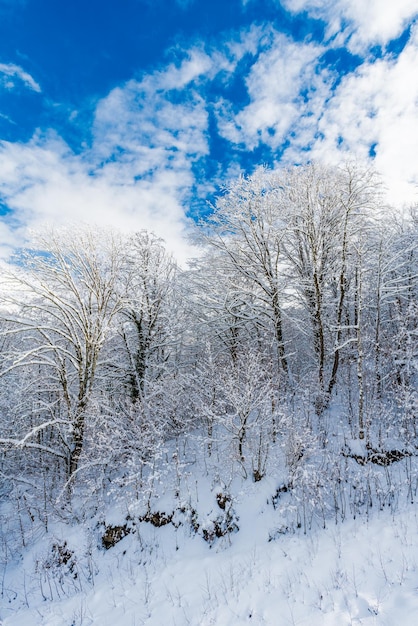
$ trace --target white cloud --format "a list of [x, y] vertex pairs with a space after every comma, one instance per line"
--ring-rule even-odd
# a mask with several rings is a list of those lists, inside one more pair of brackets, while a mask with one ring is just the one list
[[[98, 104], [93, 128], [94, 138], [93, 153], [96, 161], [104, 161], [100, 169], [114, 169], [115, 163], [123, 165], [126, 177], [143, 176], [159, 167], [167, 167], [171, 169], [189, 168], [191, 160], [207, 153], [208, 148], [205, 133], [207, 126], [207, 115], [204, 102], [190, 83], [210, 69], [208, 57], [197, 59], [193, 54], [189, 61], [178, 68], [170, 66], [166, 72], [145, 77], [142, 81], [130, 81], [122, 87], [115, 89]], [[187, 93], [183, 93], [179, 101], [178, 95], [187, 87]], [[115, 153], [120, 158], [114, 159]]]
[[[199, 48], [192, 49], [183, 61], [115, 88], [97, 104], [90, 146], [77, 156], [56, 133], [38, 133], [26, 144], [0, 142], [0, 194], [13, 211], [13, 218], [23, 229], [47, 222], [85, 221], [132, 231], [147, 228], [165, 239], [169, 248], [181, 262], [192, 254], [184, 239], [186, 224], [185, 214], [192, 189], [203, 182], [195, 179], [194, 168], [209, 152], [208, 104], [205, 100], [206, 86], [215, 79], [219, 90], [233, 79], [239, 60], [248, 54], [247, 68], [253, 56], [254, 61], [244, 80], [250, 102], [240, 110], [225, 97], [217, 101], [218, 126], [223, 137], [236, 146], [250, 151], [262, 143], [280, 153], [284, 141], [289, 144], [282, 161], [293, 162], [312, 157], [336, 163], [348, 154], [368, 160], [370, 147], [375, 143], [375, 166], [383, 173], [393, 202], [415, 200], [418, 180], [415, 154], [418, 141], [418, 84], [414, 79], [418, 65], [418, 29], [412, 29], [409, 43], [397, 58], [386, 56], [376, 62], [366, 61], [334, 87], [336, 74], [320, 60], [327, 47], [313, 43], [296, 43], [268, 26], [254, 26], [210, 54]], [[15, 74], [10, 66], [0, 65], [0, 72], [12, 81], [17, 76], [36, 91], [25, 73]], [[2, 236], [8, 247], [21, 231], [3, 226]], [[238, 164], [223, 164], [235, 173]], [[296, 0], [287, 0], [297, 7]]]
[[12, 254], [19, 242], [19, 238], [14, 230], [7, 224], [0, 221], [0, 260], [8, 257]]
[[259, 56], [245, 80], [250, 103], [237, 113], [232, 102], [221, 100], [218, 106], [218, 120], [220, 131], [225, 138], [246, 150], [251, 150], [263, 143], [279, 154], [285, 141], [289, 144], [281, 158], [281, 163], [293, 163], [315, 158], [334, 163], [349, 157], [371, 162], [370, 152], [375, 154], [374, 165], [382, 174], [388, 189], [388, 200], [395, 204], [417, 202], [418, 176], [416, 165], [416, 147], [418, 143], [418, 83], [414, 79], [418, 65], [418, 27], [412, 27], [409, 41], [397, 58], [387, 54], [375, 61], [366, 60], [354, 71], [342, 77], [340, 83], [335, 87], [336, 72], [322, 64], [321, 57], [326, 48], [312, 43], [296, 43], [277, 33], [273, 33], [269, 44]]
[[418, 16], [418, 6], [416, 0], [282, 0], [282, 4], [289, 10], [295, 13], [306, 11], [313, 17], [326, 21], [328, 33], [330, 37], [338, 34], [337, 40], [342, 46], [345, 42], [353, 52], [360, 53], [369, 46], [375, 44], [384, 45], [401, 34], [411, 20]]
[[260, 142], [275, 148], [280, 146], [294, 125], [306, 116], [310, 116], [318, 98], [324, 100], [324, 90], [327, 94], [326, 74], [319, 75], [316, 68], [319, 56], [325, 51], [322, 47], [314, 44], [297, 44], [281, 34], [274, 33], [268, 50], [262, 53], [254, 64], [246, 80], [248, 93], [251, 103], [235, 115], [232, 114], [230, 105], [224, 101], [219, 104], [219, 128], [224, 137], [237, 144], [244, 144], [247, 149], [253, 150]]
[[0, 192], [22, 226], [33, 227], [45, 221], [62, 222], [73, 220], [110, 225], [130, 231], [146, 228], [163, 237], [178, 259], [183, 261], [190, 253], [184, 238], [185, 221], [185, 209], [194, 180], [192, 164], [208, 153], [207, 132], [208, 120], [204, 102], [193, 87], [193, 82], [210, 70], [210, 63], [206, 55], [192, 53], [189, 58], [178, 67], [170, 66], [165, 71], [146, 76], [142, 81], [131, 81], [109, 93], [97, 106], [94, 125], [92, 146], [80, 155], [75, 155], [60, 137], [53, 133], [35, 135], [28, 144], [0, 143]]
[[374, 165], [383, 175], [388, 187], [389, 200], [394, 203], [403, 202], [411, 203], [418, 200], [418, 171], [416, 165], [416, 147], [418, 143], [418, 83], [414, 79], [418, 65], [418, 29], [414, 28], [411, 40], [397, 60], [388, 58], [379, 60], [374, 63], [365, 63], [354, 73], [344, 78], [332, 99], [328, 104], [317, 126], [324, 137], [313, 148], [313, 154], [326, 159], [337, 158], [343, 150], [364, 159], [368, 157], [370, 146], [376, 143]]
[[[90, 175], [88, 163], [68, 151], [68, 147], [61, 141], [50, 137], [45, 140], [36, 137], [27, 145], [0, 144], [0, 162], [1, 190], [14, 214], [14, 219], [21, 223], [20, 235], [28, 228], [35, 228], [45, 222], [57, 224], [73, 221], [113, 226], [124, 231], [131, 232], [145, 228], [153, 231], [167, 240], [168, 246], [181, 261], [185, 258], [183, 235], [184, 225], [184, 212], [182, 204], [184, 189], [193, 182], [188, 170], [171, 171], [162, 167], [148, 180], [129, 180], [121, 162], [113, 170]], [[123, 178], [117, 175], [122, 172]]]
[[[3, 84], [7, 89], [12, 89], [16, 85], [12, 79], [16, 78], [23, 82], [26, 87], [36, 92], [40, 93], [41, 89], [38, 83], [34, 80], [30, 74], [23, 70], [20, 66], [13, 64], [8, 64], [0, 63], [0, 74], [3, 74]], [[9, 77], [5, 79], [4, 77]]]

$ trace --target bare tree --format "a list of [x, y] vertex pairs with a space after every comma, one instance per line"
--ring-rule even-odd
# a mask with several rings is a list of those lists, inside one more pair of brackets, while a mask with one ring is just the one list
[[[362, 169], [353, 164], [347, 164], [339, 169], [312, 164], [278, 173], [276, 185], [281, 191], [279, 198], [282, 214], [286, 221], [285, 237], [282, 246], [288, 263], [293, 272], [294, 288], [299, 295], [311, 321], [314, 352], [316, 356], [320, 391], [326, 404], [336, 383], [341, 351], [344, 344], [347, 327], [344, 320], [349, 289], [354, 285], [350, 260], [355, 242], [366, 226], [369, 213], [379, 205], [380, 194], [379, 181], [374, 171]], [[334, 347], [327, 345], [334, 333]], [[328, 382], [324, 381], [327, 368], [329, 377]], [[327, 359], [330, 364], [326, 369]]]
[[220, 256], [218, 260], [223, 266], [224, 275], [228, 281], [225, 287], [229, 294], [235, 294], [234, 302], [240, 305], [234, 309], [238, 317], [244, 315], [243, 319], [251, 318], [268, 330], [276, 353], [277, 372], [282, 371], [287, 378], [289, 371], [283, 327], [283, 305], [282, 240], [283, 234], [280, 217], [277, 211], [276, 195], [277, 191], [272, 183], [272, 176], [265, 169], [260, 169], [252, 176], [231, 183], [224, 195], [219, 198], [208, 223], [202, 224], [201, 235], [206, 243], [218, 250]]
[[78, 469], [83, 446], [86, 421], [101, 364], [100, 354], [111, 330], [113, 318], [122, 309], [122, 300], [115, 289], [123, 263], [121, 239], [113, 233], [81, 229], [52, 230], [37, 237], [33, 248], [24, 250], [3, 276], [2, 315], [7, 325], [3, 332], [6, 336], [19, 338], [4, 356], [2, 374], [15, 369], [29, 369], [32, 375], [38, 376], [44, 389], [48, 391], [48, 403], [43, 399], [39, 423], [29, 428], [20, 439], [1, 440], [2, 445], [14, 445], [26, 448], [39, 446], [37, 436], [48, 429], [53, 429], [58, 443], [55, 449], [50, 446], [43, 446], [44, 452], [57, 454], [65, 459], [68, 479], [74, 477]]
[[127, 356], [125, 360], [120, 359], [116, 369], [124, 380], [131, 399], [134, 403], [144, 397], [146, 383], [154, 381], [162, 376], [169, 365], [175, 361], [180, 342], [181, 332], [180, 326], [182, 319], [180, 293], [178, 287], [178, 268], [172, 256], [167, 253], [162, 240], [151, 233], [141, 231], [133, 235], [126, 243], [124, 254], [125, 261], [123, 279], [118, 286], [125, 302], [119, 316], [119, 334], [122, 340], [122, 352]]

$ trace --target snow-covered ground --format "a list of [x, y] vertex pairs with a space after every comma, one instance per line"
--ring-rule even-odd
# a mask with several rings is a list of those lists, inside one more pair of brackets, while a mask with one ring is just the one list
[[[3, 572], [0, 623], [4, 626], [65, 625], [134, 626], [239, 626], [246, 624], [277, 626], [308, 624], [312, 626], [363, 624], [390, 626], [415, 626], [418, 622], [418, 507], [411, 503], [400, 504], [395, 514], [391, 507], [336, 524], [329, 520], [325, 529], [318, 527], [304, 534], [302, 529], [286, 533], [280, 522], [280, 513], [268, 500], [276, 485], [267, 479], [260, 483], [242, 482], [234, 502], [234, 512], [239, 531], [216, 539], [210, 544], [185, 523], [176, 528], [171, 523], [157, 529], [149, 523], [141, 523], [140, 531], [128, 535], [107, 551], [100, 546], [100, 531], [80, 525], [56, 525], [24, 552], [23, 560], [10, 557]], [[67, 547], [70, 558], [58, 567], [51, 556], [57, 544]], [[210, 495], [206, 497], [208, 514], [218, 505]]]

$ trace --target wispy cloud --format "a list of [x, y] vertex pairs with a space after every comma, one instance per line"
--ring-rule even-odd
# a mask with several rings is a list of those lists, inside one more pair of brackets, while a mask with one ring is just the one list
[[210, 70], [210, 60], [202, 53], [192, 51], [179, 66], [170, 65], [164, 70], [146, 76], [141, 80], [133, 80], [113, 90], [97, 104], [93, 129], [93, 144], [80, 155], [75, 155], [56, 133], [36, 134], [28, 144], [0, 143], [0, 192], [22, 226], [34, 226], [44, 221], [57, 221], [76, 220], [110, 224], [129, 231], [146, 228], [165, 238], [178, 257], [184, 259], [187, 255], [183, 234], [185, 226], [185, 208], [194, 180], [192, 170], [193, 163], [208, 153], [207, 131], [208, 121], [204, 102], [193, 83]]
[[352, 74], [345, 77], [324, 111], [323, 115], [319, 121], [320, 138], [313, 147], [313, 154], [323, 158], [333, 159], [342, 152], [356, 154], [363, 158], [367, 158], [372, 148], [376, 168], [382, 172], [388, 186], [390, 201], [396, 203], [400, 201], [413, 202], [417, 200], [418, 176], [416, 165], [416, 148], [418, 141], [418, 85], [414, 78], [418, 64], [418, 28], [414, 28], [412, 32], [410, 41], [398, 58], [383, 58], [372, 63], [367, 61]]
[[219, 128], [225, 138], [250, 150], [262, 143], [276, 149], [281, 146], [296, 125], [301, 129], [303, 118], [310, 117], [318, 99], [322, 102], [328, 94], [327, 73], [321, 74], [317, 71], [318, 60], [324, 50], [321, 46], [313, 44], [299, 44], [278, 33], [273, 33], [267, 50], [261, 53], [251, 69], [245, 81], [248, 93], [251, 102], [236, 114], [231, 114], [231, 108], [225, 100], [219, 107]]
[[286, 0], [282, 0], [282, 4], [289, 10], [295, 13], [306, 11], [313, 17], [324, 20], [327, 25], [328, 37], [337, 37], [335, 44], [345, 45], [354, 52], [361, 53], [371, 45], [379, 44], [383, 46], [400, 35], [412, 19], [418, 16], [418, 6], [416, 0]]
[[20, 66], [13, 64], [8, 64], [0, 63], [0, 74], [3, 78], [0, 83], [7, 89], [13, 89], [15, 86], [15, 80], [17, 79], [21, 82], [28, 88], [36, 92], [40, 93], [41, 89], [40, 85], [33, 79], [31, 75], [24, 70]]
[[218, 123], [221, 135], [242, 150], [251, 151], [262, 145], [269, 146], [282, 163], [293, 163], [316, 158], [334, 163], [350, 157], [374, 162], [375, 167], [382, 172], [388, 188], [388, 199], [395, 204], [415, 202], [417, 198], [418, 180], [415, 164], [415, 154], [418, 141], [418, 84], [412, 79], [418, 66], [418, 27], [412, 27], [409, 40], [397, 57], [387, 53], [376, 59], [365, 58], [358, 61], [356, 68], [343, 75], [331, 64], [325, 62], [326, 44], [297, 43], [279, 33], [272, 33], [268, 46], [264, 37], [262, 50], [256, 58], [245, 80], [249, 101], [240, 111], [225, 97], [218, 104]]
[[[95, 110], [90, 142], [76, 155], [56, 131], [38, 131], [28, 143], [0, 142], [0, 196], [12, 211], [4, 222], [2, 235], [8, 246], [23, 230], [45, 222], [86, 221], [114, 226], [129, 231], [146, 228], [165, 238], [170, 248], [181, 261], [191, 254], [183, 236], [188, 226], [186, 215], [196, 189], [205, 188], [206, 163], [211, 159], [211, 136], [215, 126], [231, 159], [222, 163], [223, 172], [236, 172], [240, 165], [240, 155], [265, 145], [277, 160], [287, 164], [315, 158], [335, 163], [349, 155], [374, 161], [383, 174], [393, 202], [412, 202], [416, 196], [415, 152], [418, 141], [418, 84], [413, 80], [418, 66], [418, 29], [412, 26], [409, 41], [397, 56], [384, 51], [376, 60], [368, 52], [342, 75], [326, 56], [327, 50], [337, 51], [337, 38], [321, 43], [311, 41], [297, 42], [278, 32], [270, 25], [258, 24], [219, 40], [217, 48], [209, 50], [200, 45], [191, 46], [188, 51], [175, 50], [182, 59], [119, 85], [98, 102]], [[338, 16], [331, 2], [286, 0], [294, 11], [308, 8], [314, 14], [328, 15], [330, 33], [336, 30], [338, 20], [352, 20], [351, 39], [345, 26], [346, 44], [355, 49], [353, 41], [365, 41], [364, 29], [366, 9], [357, 15], [363, 4], [338, 0], [338, 5], [343, 14]], [[40, 92], [40, 86], [19, 66], [2, 64], [0, 74], [8, 81], [20, 80], [31, 90]], [[391, 27], [381, 38], [387, 40], [401, 31], [412, 11], [411, 5], [404, 0]], [[233, 86], [240, 84], [240, 99], [235, 99]], [[377, 38], [368, 30], [368, 43]]]

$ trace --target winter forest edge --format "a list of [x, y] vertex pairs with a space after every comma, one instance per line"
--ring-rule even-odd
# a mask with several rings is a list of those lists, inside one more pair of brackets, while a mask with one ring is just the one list
[[[197, 541], [203, 551], [228, 550], [245, 530], [245, 519], [239, 513], [240, 496], [247, 489], [260, 496], [269, 513], [266, 541], [273, 544], [323, 529], [412, 507], [418, 487], [417, 377], [418, 355], [418, 212], [413, 208], [400, 212], [386, 205], [378, 173], [349, 162], [339, 168], [314, 164], [279, 170], [260, 169], [231, 183], [218, 198], [207, 218], [196, 224], [192, 237], [200, 252], [185, 270], [179, 267], [156, 236], [141, 230], [129, 237], [113, 231], [83, 227], [45, 230], [3, 267], [0, 294], [0, 528], [1, 554], [0, 624], [21, 610], [76, 596], [94, 587], [101, 559], [130, 542], [144, 561], [158, 551], [159, 536], [171, 532], [178, 553], [187, 542]], [[83, 529], [83, 542], [71, 544], [73, 528]], [[65, 623], [99, 623], [81, 614]], [[23, 583], [16, 571], [31, 575], [31, 583]], [[150, 615], [135, 623], [159, 624]]]

